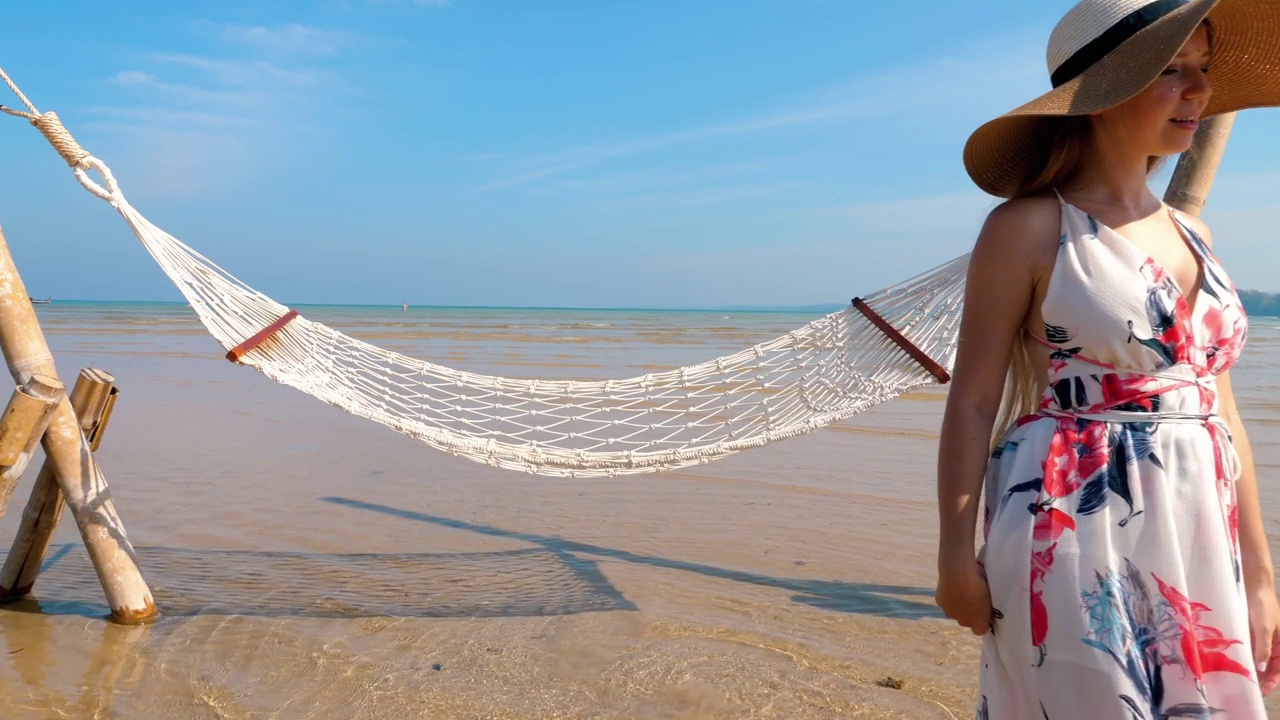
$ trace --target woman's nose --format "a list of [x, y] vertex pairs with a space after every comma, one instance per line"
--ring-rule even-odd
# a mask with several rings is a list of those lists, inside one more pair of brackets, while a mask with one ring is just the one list
[[1184, 91], [1184, 95], [1189, 98], [1197, 99], [1209, 97], [1212, 93], [1211, 85], [1207, 74], [1198, 70], [1193, 72], [1190, 80]]

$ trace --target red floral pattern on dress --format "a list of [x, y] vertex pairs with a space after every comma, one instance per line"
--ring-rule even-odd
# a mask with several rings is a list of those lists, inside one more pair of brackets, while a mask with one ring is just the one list
[[1179, 647], [1181, 657], [1175, 659], [1185, 665], [1198, 681], [1203, 681], [1205, 674], [1211, 672], [1229, 672], [1248, 677], [1252, 676], [1249, 668], [1228, 656], [1224, 651], [1230, 647], [1243, 644], [1241, 640], [1228, 638], [1218, 629], [1203, 623], [1202, 616], [1211, 610], [1206, 604], [1191, 601], [1173, 586], [1166, 583], [1157, 576], [1153, 575], [1163, 596], [1173, 609], [1181, 631]]
[[1040, 551], [1033, 551], [1030, 578], [1031, 593], [1030, 597], [1031, 607], [1031, 644], [1040, 650], [1039, 662], [1043, 662], [1045, 655], [1045, 641], [1048, 633], [1049, 623], [1049, 618], [1043, 595], [1043, 583], [1054, 562], [1054, 552], [1057, 546], [1055, 543]]
[[1041, 510], [1037, 515], [1033, 537], [1037, 542], [1055, 542], [1067, 531], [1076, 529], [1076, 522], [1070, 514], [1056, 508], [1049, 507]]
[[1106, 466], [1109, 458], [1108, 445], [1108, 429], [1104, 423], [1064, 419], [1059, 424], [1058, 432], [1054, 435], [1048, 456], [1044, 464], [1044, 493], [1051, 498], [1066, 498], [1077, 492], [1083, 484], [1091, 479]]
[[1117, 373], [1107, 373], [1100, 376], [1102, 401], [1097, 411], [1122, 408], [1129, 411], [1152, 412], [1158, 410], [1158, 397], [1164, 390], [1159, 383], [1149, 376]]

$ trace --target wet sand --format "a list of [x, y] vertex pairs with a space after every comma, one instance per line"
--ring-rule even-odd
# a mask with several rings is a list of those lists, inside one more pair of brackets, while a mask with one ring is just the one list
[[[181, 318], [135, 328], [131, 322], [63, 318], [42, 310], [63, 378], [88, 365], [114, 373], [123, 392], [99, 458], [163, 615], [156, 624], [132, 629], [113, 625], [73, 523], [65, 517], [34, 599], [0, 609], [0, 718], [972, 718], [978, 653], [977, 638], [941, 619], [932, 602], [936, 537], [933, 468], [942, 391], [917, 392], [829, 429], [690, 470], [612, 480], [559, 480], [500, 471], [445, 455], [224, 362], [215, 346]], [[698, 334], [713, 321], [683, 318], [693, 342], [628, 357], [652, 326], [574, 332], [620, 334], [622, 340], [583, 344], [558, 329], [528, 341], [424, 336], [412, 328], [389, 340], [422, 357], [454, 356], [454, 365], [527, 376], [624, 374], [634, 366], [699, 360], [771, 335], [757, 320], [732, 320], [729, 332]], [[1280, 535], [1280, 373], [1268, 364], [1280, 345], [1280, 329], [1259, 329], [1235, 380], [1258, 457], [1272, 546]], [[33, 476], [33, 466], [0, 524], [0, 547], [8, 547]]]

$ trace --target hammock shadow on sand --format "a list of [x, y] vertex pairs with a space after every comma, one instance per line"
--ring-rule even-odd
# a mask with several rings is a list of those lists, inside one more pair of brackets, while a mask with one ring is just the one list
[[[210, 615], [328, 618], [395, 617], [427, 618], [556, 616], [590, 612], [636, 609], [600, 573], [594, 563], [566, 553], [541, 548], [469, 553], [384, 553], [350, 554], [216, 550], [161, 547], [135, 547], [136, 553], [163, 617]], [[109, 614], [95, 573], [82, 544], [53, 546], [30, 598], [2, 606], [3, 610], [95, 617]]]
[[[942, 618], [941, 612], [931, 601], [935, 590], [927, 588], [819, 580], [784, 578], [635, 553], [628, 551], [577, 542], [558, 537], [523, 533], [346, 498], [324, 496], [323, 501], [400, 518], [497, 537], [520, 540], [534, 544], [541, 550], [559, 555], [577, 556], [585, 555], [695, 573], [706, 576], [797, 592], [792, 601], [826, 610], [901, 619]], [[907, 597], [929, 598], [923, 602], [907, 599]]]

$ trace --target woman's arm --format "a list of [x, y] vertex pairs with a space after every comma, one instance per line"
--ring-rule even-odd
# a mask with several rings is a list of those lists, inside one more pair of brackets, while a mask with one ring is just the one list
[[979, 236], [970, 261], [955, 365], [942, 425], [938, 462], [938, 486], [941, 528], [940, 559], [965, 558], [972, 562], [979, 496], [990, 450], [991, 434], [1005, 386], [1012, 351], [1028, 313], [1043, 262], [1046, 227], [1053, 240], [1058, 235], [1056, 203], [1029, 199], [1006, 203], [992, 212]]
[[1238, 533], [1244, 583], [1249, 611], [1250, 639], [1263, 694], [1268, 694], [1280, 685], [1280, 605], [1275, 588], [1275, 573], [1262, 515], [1255, 467], [1249, 441], [1233, 395], [1229, 373], [1225, 373], [1217, 379], [1220, 416], [1225, 420], [1232, 435], [1232, 441], [1240, 460], [1241, 473], [1236, 482]]
[[990, 449], [991, 432], [999, 410], [1012, 350], [1026, 318], [1048, 253], [1050, 268], [1059, 233], [1059, 211], [1054, 200], [1026, 199], [1008, 202], [992, 212], [978, 237], [970, 262], [953, 379], [947, 399], [939, 446], [937, 486], [940, 524], [938, 563], [940, 576], [938, 602], [946, 614], [980, 635], [990, 624], [990, 599], [981, 600], [986, 588], [974, 551], [982, 485]]
[[1239, 456], [1241, 473], [1236, 482], [1239, 545], [1243, 577], [1249, 610], [1250, 639], [1263, 693], [1268, 694], [1280, 684], [1280, 606], [1275, 589], [1275, 573], [1262, 514], [1255, 467], [1249, 441], [1233, 395], [1229, 373], [1225, 373], [1217, 378], [1220, 416], [1225, 420], [1232, 435], [1232, 442]]

